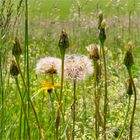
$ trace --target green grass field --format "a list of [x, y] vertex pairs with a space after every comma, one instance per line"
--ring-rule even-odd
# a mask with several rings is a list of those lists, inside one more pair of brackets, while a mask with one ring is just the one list
[[[30, 0], [32, 1], [29, 1], [29, 15], [34, 16], [32, 17], [47, 18], [53, 18], [57, 16], [61, 18], [59, 19], [67, 19], [70, 13], [70, 9], [71, 11], [74, 6], [76, 9], [77, 5], [77, 2], [74, 0], [42, 0], [38, 1], [34, 0]], [[115, 15], [117, 16], [118, 14], [123, 15], [128, 14], [128, 11], [133, 11], [134, 10], [138, 12], [140, 11], [140, 4], [138, 1], [132, 0], [123, 0], [119, 1], [115, 0], [111, 1], [105, 0], [80, 0], [80, 6], [82, 7], [82, 11], [88, 14], [91, 12], [93, 12], [93, 13], [100, 9], [105, 13], [105, 16], [111, 16]]]

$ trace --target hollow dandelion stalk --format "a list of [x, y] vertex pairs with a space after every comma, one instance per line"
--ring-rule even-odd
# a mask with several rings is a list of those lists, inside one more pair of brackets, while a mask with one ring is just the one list
[[[20, 56], [22, 53], [22, 51], [20, 43], [17, 37], [15, 37], [15, 39], [13, 41], [12, 55], [14, 56], [16, 61], [16, 65], [21, 76], [24, 86], [25, 87], [26, 87], [26, 83], [25, 83], [23, 75], [21, 71], [20, 64]], [[26, 119], [25, 117], [24, 124], [24, 134], [25, 132], [25, 126], [26, 128], [25, 124], [26, 125], [25, 121], [26, 123]], [[28, 128], [28, 134], [30, 134], [30, 127], [26, 127]], [[20, 127], [20, 129], [19, 134], [21, 130], [21, 125]], [[26, 109], [26, 107], [23, 108]], [[22, 111], [21, 114], [22, 116]], [[25, 133], [24, 136], [25, 138]], [[20, 120], [21, 122], [21, 119]]]
[[104, 124], [103, 128], [104, 134], [103, 133], [104, 137], [104, 140], [106, 140], [106, 130], [107, 116], [107, 109], [108, 105], [107, 100], [108, 96], [107, 85], [108, 87], [107, 82], [107, 75], [106, 62], [106, 58], [105, 54], [104, 43], [106, 39], [106, 35], [105, 30], [106, 26], [106, 22], [103, 18], [103, 16], [99, 16], [99, 22], [100, 20], [99, 24], [100, 22], [98, 29], [99, 27], [99, 38], [102, 52], [103, 58], [104, 69], [105, 83], [104, 87], [105, 87], [104, 102]]
[[76, 112], [76, 79], [74, 79], [73, 82], [73, 98], [72, 111], [73, 119], [73, 123], [72, 136], [72, 140], [76, 139], [75, 138], [75, 127], [76, 115], [75, 117], [76, 113], [75, 110]]
[[[1, 134], [0, 134], [1, 139], [3, 139], [3, 128], [4, 128], [3, 119], [4, 118], [4, 86], [3, 86], [2, 51], [1, 51], [2, 49], [1, 49], [1, 46], [0, 46], [0, 93], [1, 93], [1, 107], [3, 107], [1, 108], [1, 128], [2, 128], [2, 130], [1, 130]], [[2, 45], [0, 40], [0, 45]], [[1, 39], [0, 39], [1, 40]]]
[[25, 0], [25, 50], [26, 54], [25, 52], [26, 62], [26, 70], [27, 84], [27, 89], [28, 103], [28, 117], [30, 117], [29, 113], [30, 115], [29, 107], [30, 109], [30, 102], [29, 104], [30, 100], [29, 102], [30, 98], [30, 75], [29, 71], [30, 73], [29, 64], [29, 54], [28, 39], [28, 0]]
[[99, 100], [97, 98], [98, 94], [97, 96], [98, 92], [97, 94], [98, 82], [98, 73], [99, 75], [98, 69], [98, 65], [99, 55], [98, 48], [96, 44], [92, 44], [90, 45], [87, 47], [86, 47], [89, 54], [89, 58], [93, 60], [94, 68], [94, 93], [93, 98], [94, 96], [95, 110], [95, 135], [97, 140], [98, 140], [99, 136], [99, 124], [98, 120], [99, 108]]
[[126, 122], [127, 122], [128, 115], [130, 108], [131, 99], [131, 95], [129, 95], [128, 99], [128, 103], [125, 117], [122, 129], [117, 139], [117, 140], [121, 140], [121, 137], [123, 133], [126, 126]]
[[128, 42], [128, 48], [125, 55], [124, 62], [125, 65], [127, 69], [129, 76], [129, 80], [132, 87], [130, 88], [134, 93], [134, 100], [132, 113], [130, 122], [130, 126], [129, 130], [130, 128], [129, 133], [129, 140], [132, 140], [133, 138], [133, 131], [134, 117], [136, 109], [137, 97], [136, 89], [135, 84], [133, 79], [131, 70], [132, 66], [134, 63], [133, 55], [132, 52], [133, 46], [132, 42]]
[[24, 103], [24, 99], [23, 99], [22, 95], [18, 81], [18, 77], [19, 71], [15, 61], [12, 61], [12, 64], [10, 68], [10, 74], [14, 77], [17, 87], [21, 100], [23, 112], [24, 112], [26, 123], [27, 121], [28, 132], [28, 136], [29, 140], [31, 139], [29, 128], [30, 128], [29, 123], [27, 116], [25, 107]]
[[93, 73], [93, 69], [92, 62], [85, 56], [70, 55], [66, 55], [65, 61], [65, 65], [64, 74], [66, 80], [72, 80], [73, 82], [73, 102], [71, 108], [73, 122], [72, 129], [72, 140], [76, 139], [75, 138], [75, 133], [76, 135], [75, 131], [76, 117], [76, 89], [77, 82], [84, 81], [88, 75], [92, 75]]
[[64, 121], [64, 117], [62, 109], [63, 92], [64, 74], [64, 62], [66, 49], [69, 47], [69, 41], [67, 33], [66, 34], [65, 30], [62, 30], [59, 41], [58, 45], [60, 50], [61, 58], [61, 87], [60, 91], [59, 102], [57, 114], [56, 121], [56, 139], [59, 139], [59, 128], [61, 119], [60, 114], [61, 111], [63, 121]]
[[[22, 80], [26, 93], [28, 93], [28, 85], [27, 87], [29, 80], [28, 78], [27, 82], [28, 81], [26, 85], [26, 83], [21, 70], [20, 63], [19, 64], [20, 60], [20, 56], [22, 52], [22, 49], [21, 51], [19, 40], [16, 38], [15, 37], [14, 43], [13, 50], [12, 48], [12, 53], [15, 58], [19, 74], [20, 74]], [[45, 139], [41, 128], [37, 114], [34, 106], [30, 97], [29, 95], [28, 97], [28, 105], [31, 105], [31, 107], [33, 111], [35, 118], [36, 119], [38, 128], [42, 139], [44, 140]], [[28, 133], [30, 133], [30, 127], [28, 127]], [[27, 114], [27, 116], [28, 121], [29, 119]], [[27, 72], [28, 74], [29, 77], [29, 72]]]

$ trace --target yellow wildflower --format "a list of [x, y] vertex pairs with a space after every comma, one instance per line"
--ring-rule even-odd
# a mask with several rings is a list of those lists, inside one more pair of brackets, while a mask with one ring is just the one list
[[55, 89], [60, 87], [60, 84], [56, 83], [56, 84], [51, 83], [53, 82], [46, 82], [45, 80], [43, 81], [42, 82], [42, 87], [38, 90], [37, 94], [38, 94], [42, 91], [44, 90], [46, 94], [46, 97], [48, 97], [48, 93], [50, 93]]

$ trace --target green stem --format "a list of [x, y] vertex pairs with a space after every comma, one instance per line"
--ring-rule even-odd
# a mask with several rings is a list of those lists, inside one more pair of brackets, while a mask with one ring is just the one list
[[63, 89], [64, 75], [64, 59], [65, 55], [63, 53], [62, 58], [61, 62], [62, 60], [61, 65], [61, 83], [60, 96], [60, 103], [62, 101], [63, 97]]
[[72, 140], [76, 139], [75, 138], [75, 125], [76, 115], [75, 111], [76, 103], [76, 79], [74, 79], [73, 84], [73, 91], [74, 89], [73, 98], [73, 104], [72, 108], [73, 120], [73, 125], [72, 136]]
[[22, 128], [21, 130], [22, 126], [22, 106], [21, 104], [20, 116], [19, 129], [19, 140], [21, 140], [21, 134]]
[[45, 140], [45, 138], [43, 134], [41, 126], [39, 121], [38, 116], [35, 109], [31, 99], [29, 97], [29, 101], [33, 110], [37, 123], [38, 129], [40, 133], [42, 140]]
[[126, 120], [127, 122], [128, 114], [130, 109], [130, 105], [131, 97], [129, 94], [129, 99], [126, 113], [123, 125], [122, 129], [119, 135], [117, 140], [121, 140], [121, 136], [124, 131], [126, 124]]
[[[51, 94], [53, 93], [49, 93], [50, 98], [51, 102], [51, 106], [52, 110], [51, 115], [52, 113], [52, 123], [53, 121], [54, 122], [55, 118], [55, 111], [53, 98]], [[54, 132], [55, 128], [54, 123], [53, 124], [52, 129], [53, 130], [51, 130], [54, 136], [54, 140], [55, 138], [55, 133]]]
[[[0, 92], [1, 92], [1, 99], [2, 101], [1, 101], [1, 106], [2, 108], [1, 108], [1, 128], [2, 128], [2, 130], [1, 130], [1, 139], [3, 139], [3, 129], [4, 129], [3, 118], [4, 118], [4, 87], [3, 87], [3, 75], [2, 72], [3, 72], [3, 69], [2, 69], [2, 49], [0, 48]], [[1, 46], [0, 46], [1, 47]]]
[[27, 88], [28, 102], [28, 119], [29, 117], [30, 111], [29, 110], [29, 106], [30, 102], [29, 104], [30, 96], [30, 78], [29, 71], [30, 73], [29, 66], [29, 55], [28, 40], [28, 0], [25, 0], [25, 45], [26, 55], [27, 67], [26, 68], [27, 72], [26, 70], [27, 74]]
[[106, 130], [107, 116], [107, 105], [108, 107], [107, 99], [108, 95], [107, 90], [107, 76], [106, 63], [106, 59], [105, 55], [104, 44], [101, 43], [102, 52], [103, 56], [104, 69], [105, 79], [105, 89], [104, 102], [104, 129], [103, 127], [104, 133], [104, 140], [106, 140]]
[[16, 83], [19, 93], [21, 99], [23, 111], [24, 111], [25, 118], [27, 122], [28, 132], [28, 134], [29, 140], [31, 140], [30, 131], [29, 123], [26, 112], [24, 102], [21, 91], [19, 85], [18, 80], [19, 79], [15, 78]]
[[[28, 102], [30, 103], [33, 110], [34, 115], [37, 122], [38, 129], [41, 136], [42, 140], [45, 140], [44, 136], [41, 129], [41, 125], [40, 125], [38, 117], [35, 109], [31, 99], [29, 95], [29, 101]], [[25, 81], [23, 77], [19, 63], [16, 58], [18, 68], [19, 70], [20, 76], [21, 74], [23, 84], [25, 87], [26, 93], [28, 91]], [[29, 119], [29, 118], [28, 117], [28, 119]]]
[[62, 110], [62, 106], [63, 94], [63, 89], [64, 75], [64, 64], [65, 52], [65, 48], [63, 51], [62, 49], [61, 56], [62, 54], [61, 58], [62, 56], [61, 61], [61, 87], [60, 91], [59, 104], [57, 113], [56, 122], [56, 140], [60, 139], [59, 138], [59, 130], [61, 118], [60, 117], [60, 113], [61, 111], [62, 118], [65, 123], [64, 115]]
[[98, 111], [97, 108], [98, 110], [97, 96], [97, 91], [96, 93], [97, 87], [97, 62], [98, 61], [94, 60], [94, 95], [95, 109], [95, 130], [96, 140], [98, 140], [99, 136], [98, 127]]
[[129, 75], [131, 80], [134, 92], [134, 99], [133, 110], [130, 123], [130, 127], [129, 140], [132, 140], [133, 138], [133, 131], [134, 117], [136, 109], [137, 98], [136, 89], [133, 79], [131, 72], [131, 68], [130, 70], [128, 70]]
[[[54, 100], [52, 96], [52, 93], [49, 93], [50, 98], [51, 102], [52, 114], [52, 121], [56, 120], [55, 119], [55, 111], [54, 104]], [[55, 138], [55, 124], [53, 123], [52, 131], [54, 136], [54, 140]], [[52, 85], [54, 85], [54, 79], [53, 74], [50, 75], [51, 79]], [[54, 88], [55, 92], [56, 94], [56, 90]]]

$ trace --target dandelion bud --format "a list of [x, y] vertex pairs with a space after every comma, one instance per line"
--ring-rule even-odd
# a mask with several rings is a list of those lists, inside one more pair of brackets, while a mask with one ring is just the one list
[[128, 81], [128, 85], [127, 94], [131, 96], [133, 93], [132, 84], [132, 80], [130, 78]]
[[128, 45], [128, 49], [125, 55], [124, 62], [124, 63], [128, 70], [130, 70], [131, 66], [135, 63], [134, 62], [132, 51], [132, 43], [131, 45], [129, 41]]
[[22, 53], [22, 52], [19, 41], [17, 37], [15, 37], [14, 41], [14, 45], [12, 50], [12, 54], [16, 57], [17, 55], [19, 57]]
[[101, 24], [101, 28], [104, 28], [104, 30], [107, 24], [105, 19], [103, 20], [102, 20]]
[[99, 33], [99, 39], [102, 45], [103, 45], [106, 39], [105, 26], [106, 28], [106, 21], [104, 19], [101, 24], [101, 25]]
[[99, 55], [98, 48], [96, 44], [92, 44], [87, 47], [86, 48], [89, 54], [90, 59], [98, 60], [99, 59]]
[[18, 68], [17, 67], [16, 63], [13, 59], [10, 69], [10, 74], [14, 77], [16, 78], [18, 76], [19, 72]]
[[58, 45], [60, 49], [62, 55], [65, 51], [65, 49], [69, 47], [69, 41], [67, 33], [63, 30], [62, 31], [60, 37], [60, 39]]
[[130, 52], [133, 48], [133, 44], [130, 40], [128, 43], [128, 50], [130, 50]]
[[99, 20], [98, 23], [98, 29], [100, 29], [103, 18], [103, 14], [101, 10], [98, 15]]

